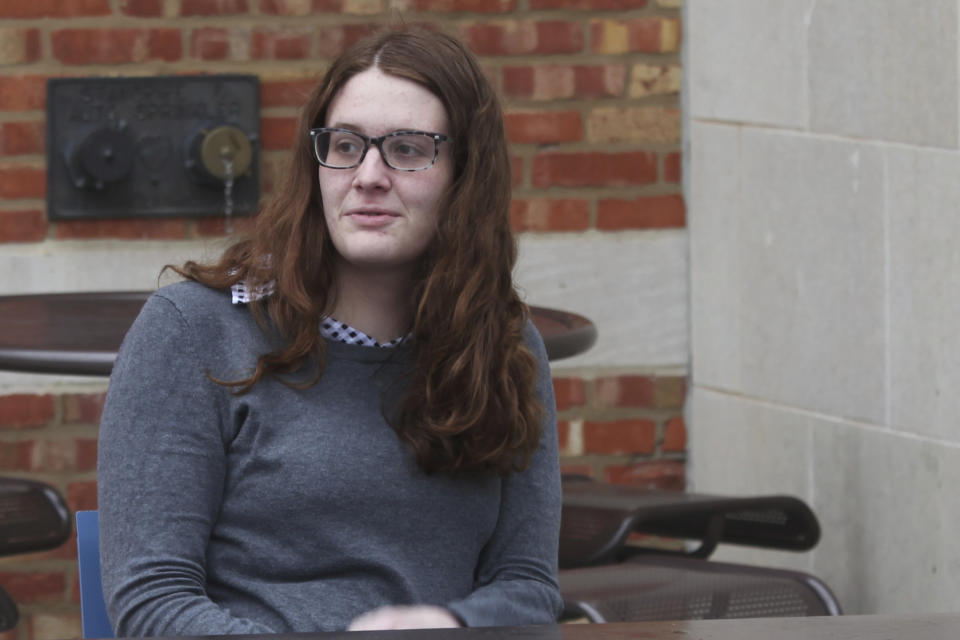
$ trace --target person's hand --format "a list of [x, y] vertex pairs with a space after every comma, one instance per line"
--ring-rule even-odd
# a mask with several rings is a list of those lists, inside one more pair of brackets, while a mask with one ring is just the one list
[[461, 626], [458, 620], [447, 610], [441, 607], [424, 605], [414, 606], [386, 606], [371, 610], [355, 618], [348, 627], [348, 631], [358, 631], [402, 629], [451, 628]]

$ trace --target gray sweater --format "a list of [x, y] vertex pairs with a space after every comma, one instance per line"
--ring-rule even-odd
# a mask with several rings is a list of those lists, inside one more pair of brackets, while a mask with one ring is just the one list
[[503, 478], [495, 474], [425, 475], [382, 416], [383, 401], [398, 389], [393, 383], [410, 362], [409, 348], [382, 349], [329, 342], [326, 368], [320, 383], [300, 391], [268, 378], [246, 395], [236, 396], [207, 378], [236, 379], [251, 370], [257, 356], [275, 347], [257, 326], [246, 306], [231, 305], [229, 293], [183, 282], [154, 293], [125, 338], [112, 375], [101, 425], [98, 475], [103, 586], [110, 617], [119, 636], [198, 635], [343, 630], [356, 615], [385, 604], [431, 604], [445, 606], [469, 626], [553, 623], [562, 607], [556, 579], [560, 496], [553, 390], [542, 340], [530, 324], [524, 338], [538, 360], [537, 392], [546, 409], [541, 444], [528, 470]]

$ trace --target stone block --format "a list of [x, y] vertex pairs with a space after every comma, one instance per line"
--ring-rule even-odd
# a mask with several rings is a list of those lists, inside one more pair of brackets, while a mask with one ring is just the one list
[[728, 0], [723, 2], [690, 2], [686, 8], [685, 30], [689, 111], [693, 118], [776, 125], [794, 128], [804, 126], [808, 118], [806, 108], [806, 17], [815, 0]]
[[743, 205], [740, 232], [740, 345], [744, 394], [832, 415], [882, 423], [885, 414], [886, 338], [886, 284], [884, 276], [883, 157], [876, 147], [855, 142], [801, 137], [793, 134], [744, 129], [741, 140]]
[[810, 19], [809, 38], [810, 126], [814, 131], [881, 140], [954, 148], [958, 147], [958, 14], [957, 3], [953, 0], [884, 3], [881, 11], [873, 0], [822, 0], [816, 3]]

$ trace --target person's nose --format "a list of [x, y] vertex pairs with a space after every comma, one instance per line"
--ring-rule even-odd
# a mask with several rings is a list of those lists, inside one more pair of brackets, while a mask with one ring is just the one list
[[356, 171], [354, 181], [355, 186], [362, 189], [388, 189], [391, 182], [391, 174], [393, 170], [388, 167], [382, 157], [379, 148], [375, 145], [371, 145], [368, 150], [362, 162], [355, 170]]

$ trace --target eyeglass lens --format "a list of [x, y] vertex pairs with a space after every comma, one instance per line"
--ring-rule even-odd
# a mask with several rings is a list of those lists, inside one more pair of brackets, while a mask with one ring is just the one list
[[[405, 170], [417, 170], [429, 167], [434, 161], [437, 150], [437, 144], [433, 136], [425, 134], [393, 134], [385, 137], [379, 147], [387, 164], [393, 168]], [[325, 165], [332, 168], [351, 168], [360, 163], [367, 145], [364, 139], [354, 133], [346, 131], [324, 131], [317, 134], [315, 140], [317, 154], [320, 161]]]

